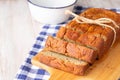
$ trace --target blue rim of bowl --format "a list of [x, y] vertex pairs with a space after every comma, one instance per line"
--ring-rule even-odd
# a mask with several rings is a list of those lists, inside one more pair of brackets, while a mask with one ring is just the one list
[[47, 7], [38, 5], [32, 2], [30, 1], [32, 0], [27, 0], [28, 2], [38, 7], [46, 8], [51, 9], [59, 9], [68, 7], [74, 5], [77, 1], [78, 0], [74, 0], [76, 1], [71, 4], [66, 6], [60, 7]]

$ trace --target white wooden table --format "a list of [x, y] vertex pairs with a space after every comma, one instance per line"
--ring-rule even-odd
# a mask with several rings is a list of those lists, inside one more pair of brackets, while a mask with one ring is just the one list
[[[0, 0], [0, 80], [13, 80], [21, 64], [24, 62], [25, 58], [31, 49], [40, 30], [41, 23], [37, 22], [33, 20], [32, 19], [27, 2], [27, 0]], [[78, 5], [94, 7], [99, 7], [116, 8], [120, 8], [120, 0], [78, 0], [80, 1], [76, 4]]]

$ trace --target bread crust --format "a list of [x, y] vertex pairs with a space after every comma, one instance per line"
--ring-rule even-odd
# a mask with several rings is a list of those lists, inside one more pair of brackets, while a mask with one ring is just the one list
[[[39, 57], [39, 61], [47, 65], [55, 68], [58, 69], [71, 73], [78, 75], [84, 75], [89, 66], [89, 64], [88, 63], [79, 65], [69, 62], [64, 62], [66, 61], [50, 56], [44, 55], [44, 52], [40, 53], [38, 54], [40, 54]], [[42, 53], [43, 53], [43, 54], [42, 55]]]
[[86, 61], [90, 63], [92, 63], [96, 60], [97, 56], [96, 51], [92, 49], [88, 48], [84, 46], [82, 46], [69, 42], [56, 38], [54, 38], [50, 36], [49, 35], [46, 41], [45, 48], [45, 50], [52, 51], [62, 54], [72, 57], [77, 58], [77, 59]]
[[[101, 57], [103, 53], [103, 49], [102, 51], [104, 44], [104, 39], [98, 36], [99, 37], [97, 37], [91, 33], [85, 33], [83, 34], [79, 32], [73, 30], [65, 27], [61, 27], [58, 32], [56, 36], [57, 37], [63, 39], [67, 40], [65, 41], [73, 42], [80, 45], [86, 46], [96, 51], [99, 58], [100, 57]], [[59, 35], [63, 33], [64, 33], [64, 35]]]

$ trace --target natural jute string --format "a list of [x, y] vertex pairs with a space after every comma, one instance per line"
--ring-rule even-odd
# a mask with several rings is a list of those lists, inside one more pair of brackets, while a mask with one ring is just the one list
[[66, 13], [69, 14], [73, 15], [75, 18], [74, 18], [78, 23], [82, 23], [95, 24], [100, 26], [104, 28], [107, 27], [113, 30], [114, 32], [114, 38], [112, 43], [111, 45], [112, 47], [115, 42], [116, 40], [116, 32], [115, 28], [112, 27], [112, 26], [105, 24], [108, 23], [112, 23], [116, 28], [120, 28], [119, 27], [116, 23], [116, 22], [111, 19], [107, 18], [101, 18], [94, 20], [86, 18], [82, 16], [80, 16], [68, 10], [67, 9]]

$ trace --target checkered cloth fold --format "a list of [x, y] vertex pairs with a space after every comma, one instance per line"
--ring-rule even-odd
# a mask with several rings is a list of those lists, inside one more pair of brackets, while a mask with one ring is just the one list
[[[37, 36], [36, 41], [34, 45], [33, 46], [32, 50], [31, 50], [26, 58], [25, 62], [22, 64], [16, 75], [15, 80], [48, 80], [50, 76], [50, 74], [46, 71], [37, 67], [32, 65], [31, 62], [31, 58], [34, 56], [44, 47], [45, 41], [48, 35], [55, 36], [56, 34], [56, 33], [60, 27], [60, 26], [65, 24], [66, 23], [68, 22], [64, 22], [64, 23], [57, 25], [43, 25], [38, 37]], [[85, 9], [87, 9], [79, 6], [77, 6], [74, 8], [74, 12], [77, 14], [78, 14]], [[120, 11], [120, 9], [109, 9], [119, 13]], [[71, 16], [68, 21], [73, 18]]]

